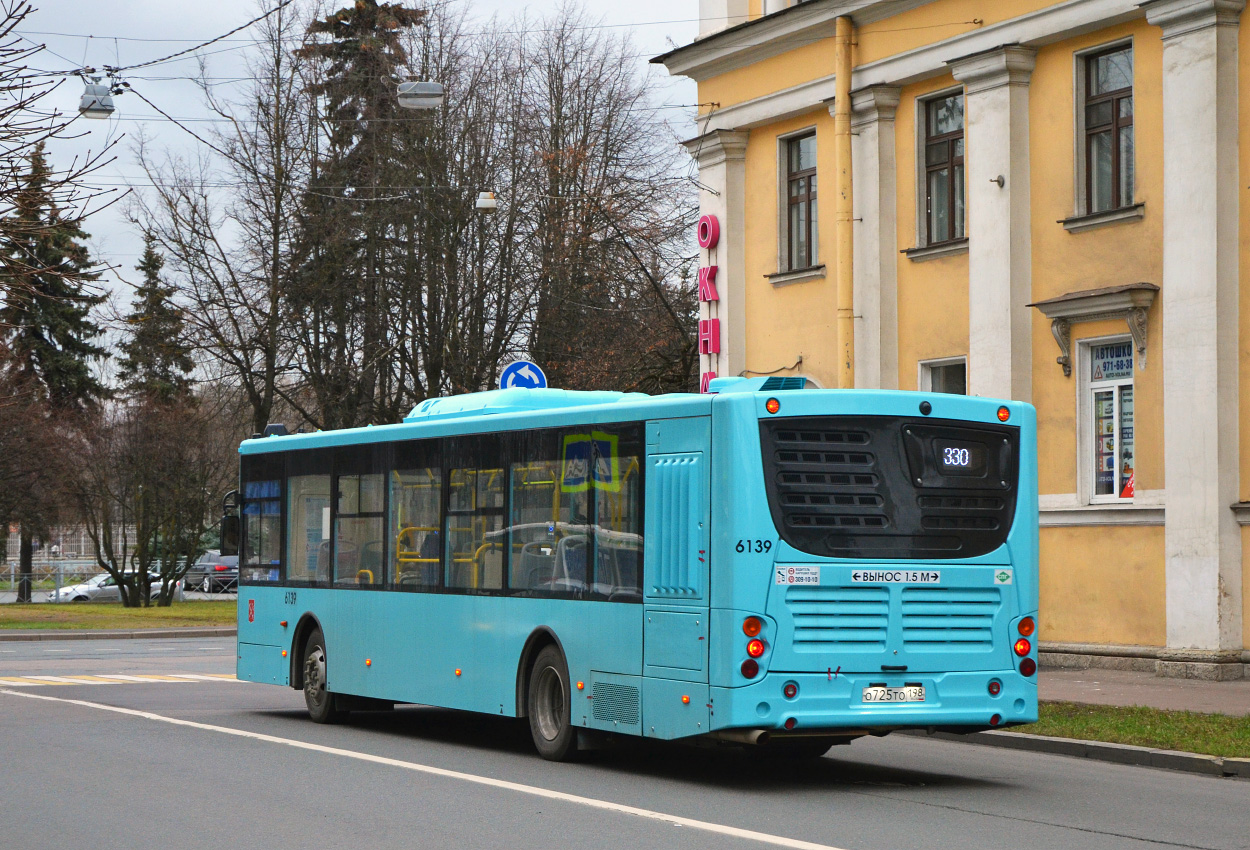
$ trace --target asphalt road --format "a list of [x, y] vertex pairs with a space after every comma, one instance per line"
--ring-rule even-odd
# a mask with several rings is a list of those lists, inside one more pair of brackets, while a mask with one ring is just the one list
[[357, 714], [347, 726], [317, 726], [306, 720], [299, 692], [232, 681], [233, 643], [222, 639], [1, 643], [0, 699], [0, 846], [7, 848], [385, 848], [707, 848], [828, 847], [858, 850], [873, 848], [1250, 848], [1250, 783], [911, 737], [861, 740], [810, 763], [772, 763], [738, 752], [647, 744], [596, 753], [580, 764], [547, 764], [533, 754], [526, 729], [513, 721], [421, 707], [403, 707], [391, 713]]

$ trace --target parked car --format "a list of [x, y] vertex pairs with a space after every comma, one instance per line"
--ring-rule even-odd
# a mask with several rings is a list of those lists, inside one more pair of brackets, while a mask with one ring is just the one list
[[[45, 601], [52, 602], [88, 602], [121, 601], [120, 589], [112, 576], [104, 572], [78, 584], [50, 590]], [[160, 574], [149, 573], [151, 598], [155, 598], [160, 593], [161, 581]], [[183, 599], [183, 586], [181, 581], [174, 586], [174, 600]]]
[[206, 592], [216, 592], [236, 589], [239, 577], [238, 556], [222, 556], [218, 550], [209, 550], [190, 567], [183, 580], [185, 587]]

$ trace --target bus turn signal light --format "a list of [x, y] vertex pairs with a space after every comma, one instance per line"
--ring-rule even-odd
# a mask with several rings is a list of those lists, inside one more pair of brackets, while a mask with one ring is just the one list
[[765, 650], [765, 643], [761, 640], [757, 638], [748, 641], [746, 649], [748, 656], [756, 659], [762, 656]]
[[1018, 631], [1020, 635], [1027, 637], [1032, 636], [1036, 627], [1035, 621], [1032, 617], [1026, 616], [1018, 623]]
[[998, 418], [1001, 422], [1007, 422], [1010, 416], [1010, 412], [1008, 408], [1004, 406], [998, 408], [997, 414]]
[[1029, 640], [1022, 637], [1015, 642], [1014, 647], [1014, 652], [1019, 656], [1023, 656], [1028, 655], [1031, 650], [1031, 644]]
[[745, 619], [742, 627], [744, 634], [752, 638], [758, 636], [762, 630], [762, 621], [757, 617], [752, 616]]
[[775, 398], [769, 398], [766, 402], [765, 408], [770, 414], [774, 414], [778, 413], [780, 406], [779, 400]]

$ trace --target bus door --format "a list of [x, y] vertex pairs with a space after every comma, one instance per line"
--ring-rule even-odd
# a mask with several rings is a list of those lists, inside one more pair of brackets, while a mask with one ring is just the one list
[[710, 419], [705, 417], [647, 422], [646, 502], [645, 506], [643, 726], [645, 735], [662, 738], [677, 738], [709, 731], [708, 687], [709, 551], [709, 511]]

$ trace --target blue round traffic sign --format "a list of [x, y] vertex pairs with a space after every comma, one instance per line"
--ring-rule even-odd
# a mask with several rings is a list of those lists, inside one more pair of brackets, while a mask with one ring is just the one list
[[500, 378], [500, 389], [519, 388], [537, 389], [547, 387], [547, 379], [541, 368], [531, 361], [521, 360], [510, 363], [502, 372]]

